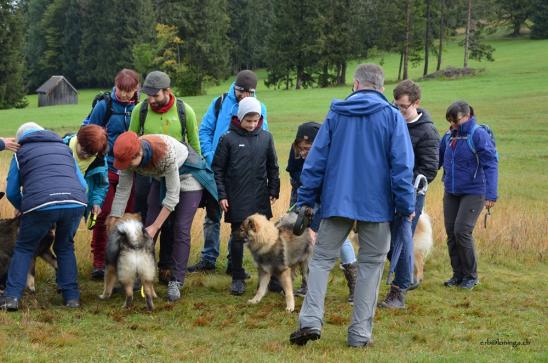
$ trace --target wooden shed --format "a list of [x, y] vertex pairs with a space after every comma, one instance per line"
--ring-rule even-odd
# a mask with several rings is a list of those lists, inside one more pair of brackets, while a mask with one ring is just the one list
[[39, 87], [36, 91], [38, 94], [38, 107], [68, 104], [78, 104], [78, 92], [72, 84], [63, 76], [53, 76]]

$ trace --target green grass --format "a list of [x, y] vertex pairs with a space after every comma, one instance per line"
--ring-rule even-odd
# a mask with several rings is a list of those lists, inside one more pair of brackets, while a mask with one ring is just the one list
[[[158, 285], [157, 309], [152, 315], [145, 312], [143, 299], [137, 299], [135, 308], [129, 311], [121, 309], [122, 297], [117, 295], [107, 302], [97, 300], [103, 284], [89, 281], [90, 265], [89, 234], [83, 227], [76, 236], [83, 306], [79, 311], [68, 311], [59, 307], [62, 299], [56, 293], [53, 273], [39, 262], [38, 294], [25, 296], [22, 311], [14, 314], [0, 313], [0, 360], [5, 361], [98, 360], [131, 361], [380, 361], [547, 361], [547, 279], [546, 252], [548, 245], [548, 199], [546, 195], [548, 150], [547, 79], [548, 41], [498, 38], [490, 42], [496, 49], [494, 63], [471, 62], [471, 67], [486, 68], [479, 76], [456, 80], [436, 80], [421, 82], [423, 106], [430, 111], [440, 132], [446, 129], [445, 108], [456, 99], [465, 99], [474, 106], [480, 122], [489, 124], [495, 130], [500, 158], [500, 197], [487, 229], [476, 227], [481, 285], [471, 292], [443, 288], [440, 283], [451, 274], [444, 239], [441, 199], [442, 188], [438, 177], [429, 193], [427, 208], [434, 223], [435, 251], [426, 264], [425, 281], [421, 288], [408, 294], [408, 310], [399, 312], [377, 311], [374, 332], [375, 346], [365, 351], [345, 348], [346, 329], [352, 308], [345, 302], [347, 292], [342, 273], [335, 268], [330, 282], [326, 304], [325, 325], [321, 340], [303, 348], [290, 347], [287, 336], [296, 328], [297, 314], [285, 314], [283, 298], [270, 293], [258, 306], [248, 306], [245, 301], [251, 297], [257, 280], [254, 275], [243, 298], [228, 295], [229, 277], [221, 273], [222, 264], [215, 275], [192, 275], [186, 280], [182, 301], [174, 305], [164, 302], [165, 288]], [[269, 124], [275, 138], [281, 169], [285, 168], [288, 149], [298, 124], [308, 120], [322, 120], [332, 99], [346, 97], [351, 87], [281, 91], [260, 86], [258, 96], [268, 107]], [[90, 102], [97, 90], [81, 90], [80, 105], [36, 108], [36, 96], [31, 96], [28, 109], [0, 111], [0, 136], [13, 135], [20, 123], [31, 120], [61, 132], [75, 130], [89, 111]], [[213, 97], [226, 91], [229, 81], [208, 89], [208, 95], [184, 98], [201, 118]], [[385, 55], [383, 65], [388, 79], [385, 93], [390, 101], [399, 59], [396, 55]], [[201, 211], [193, 228], [191, 262], [198, 260], [201, 244]], [[444, 66], [462, 66], [462, 50], [452, 43], [445, 54]], [[514, 347], [481, 344], [497, 338], [501, 341], [530, 341], [529, 345]], [[275, 211], [279, 215], [285, 208], [289, 186], [284, 172], [282, 190], [285, 200], [280, 200]], [[9, 153], [0, 153], [0, 164], [7, 169]], [[12, 210], [2, 200], [0, 213], [6, 217]], [[411, 78], [421, 77], [421, 66], [411, 69]], [[348, 84], [357, 61], [349, 65]], [[248, 255], [245, 262], [251, 272], [255, 271]], [[384, 296], [388, 287], [382, 284], [380, 296]], [[297, 311], [303, 301], [297, 298]], [[224, 226], [223, 236], [226, 241], [227, 230]]]

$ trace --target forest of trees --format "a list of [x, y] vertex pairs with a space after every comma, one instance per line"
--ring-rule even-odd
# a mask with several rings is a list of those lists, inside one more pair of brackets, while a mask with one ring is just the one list
[[524, 25], [530, 28], [530, 38], [548, 39], [548, 2], [544, 0], [190, 0], [183, 1], [162, 0], [0, 0], [0, 104], [0, 108], [24, 107], [24, 94], [32, 92], [52, 75], [63, 75], [77, 87], [110, 87], [117, 71], [125, 67], [134, 68], [144, 75], [152, 69], [162, 69], [169, 73], [178, 92], [183, 95], [203, 94], [205, 83], [223, 79], [244, 68], [266, 68], [268, 72], [267, 86], [285, 88], [326, 87], [345, 83], [348, 60], [367, 57], [372, 51], [400, 53], [399, 79], [407, 79], [409, 64], [424, 64], [424, 75], [443, 68], [443, 50], [447, 37], [455, 35], [458, 28], [463, 30], [463, 67], [467, 67], [469, 59], [493, 59], [493, 49], [481, 40], [492, 29], [506, 27], [510, 36], [518, 36]]

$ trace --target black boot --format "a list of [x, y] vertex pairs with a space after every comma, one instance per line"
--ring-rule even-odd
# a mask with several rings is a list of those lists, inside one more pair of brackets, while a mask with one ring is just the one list
[[353, 305], [354, 299], [354, 292], [356, 283], [357, 275], [357, 262], [353, 262], [355, 263], [344, 264], [342, 265], [348, 288], [349, 288], [349, 293], [348, 302]]
[[378, 307], [384, 308], [401, 309], [405, 308], [405, 291], [400, 289], [398, 286], [392, 285], [389, 292], [384, 300], [378, 304]]

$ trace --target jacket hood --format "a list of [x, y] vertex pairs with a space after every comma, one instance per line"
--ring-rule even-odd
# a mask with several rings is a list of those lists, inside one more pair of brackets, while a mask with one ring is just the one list
[[338, 114], [346, 116], [364, 116], [373, 114], [386, 107], [391, 107], [395, 109], [388, 101], [382, 93], [374, 90], [360, 90], [351, 94], [344, 100], [334, 100], [331, 105], [330, 110]]
[[63, 139], [55, 133], [51, 131], [47, 130], [33, 130], [29, 132], [22, 135], [19, 142], [21, 145], [26, 143], [33, 142], [58, 142], [63, 143]]
[[418, 127], [416, 126], [429, 123], [433, 124], [433, 121], [431, 116], [426, 110], [419, 108], [418, 107], [417, 112], [422, 115], [421, 116], [418, 120], [412, 123], [407, 124], [409, 128]]

